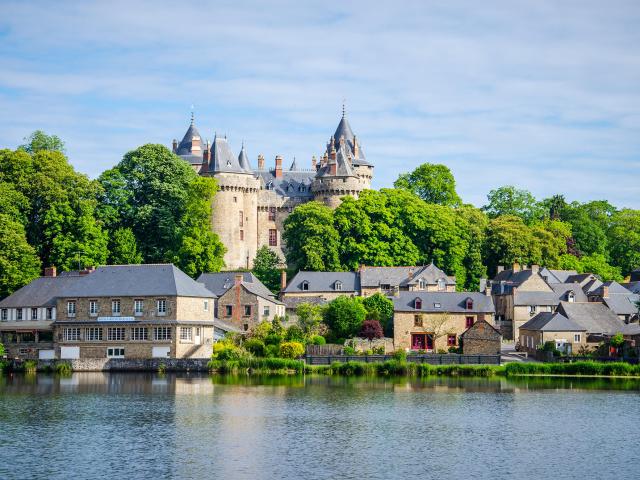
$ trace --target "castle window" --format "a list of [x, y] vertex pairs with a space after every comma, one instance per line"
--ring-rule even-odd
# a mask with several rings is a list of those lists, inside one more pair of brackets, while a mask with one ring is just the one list
[[237, 203], [237, 198], [235, 195], [233, 198], [233, 202], [236, 203]]
[[244, 241], [244, 230], [240, 230], [240, 240], [243, 241]]
[[269, 211], [268, 220], [271, 221], [275, 221], [276, 219], [276, 207], [269, 207]]
[[269, 229], [269, 246], [277, 246], [277, 230], [275, 229]]
[[244, 219], [243, 211], [239, 211], [239, 226], [242, 227], [243, 227]]

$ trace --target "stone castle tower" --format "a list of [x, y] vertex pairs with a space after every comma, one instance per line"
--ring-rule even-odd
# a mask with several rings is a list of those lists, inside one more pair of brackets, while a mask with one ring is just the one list
[[213, 216], [212, 227], [228, 250], [224, 258], [226, 269], [251, 268], [257, 250], [264, 245], [275, 251], [284, 262], [284, 246], [282, 240], [283, 222], [297, 205], [315, 200], [334, 208], [339, 205], [343, 196], [350, 195], [357, 198], [362, 190], [370, 188], [373, 172], [373, 165], [366, 161], [361, 145], [351, 129], [343, 109], [343, 115], [319, 162], [313, 156], [310, 169], [299, 169], [295, 157], [288, 169], [284, 169], [282, 156], [276, 156], [274, 169], [265, 168], [264, 156], [258, 154], [257, 169], [252, 168], [243, 144], [239, 156], [235, 157], [225, 137], [214, 136], [213, 143], [203, 142], [192, 117], [190, 125], [181, 142], [173, 141], [173, 151], [185, 160], [201, 175], [216, 178], [219, 187], [212, 204]]

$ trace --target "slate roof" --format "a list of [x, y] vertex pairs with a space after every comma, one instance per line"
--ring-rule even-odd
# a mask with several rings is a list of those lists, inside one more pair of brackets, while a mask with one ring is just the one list
[[[197, 129], [192, 121], [182, 140], [178, 145], [176, 152], [177, 155], [198, 158], [198, 156], [192, 154], [192, 143], [193, 137], [198, 136], [201, 140], [201, 149], [203, 145], [202, 138], [199, 133], [198, 129]], [[202, 159], [202, 153], [199, 156], [201, 163]]]
[[560, 302], [558, 294], [553, 291], [549, 292], [529, 291], [520, 291], [516, 290], [514, 297], [514, 305], [519, 306], [550, 305], [549, 306], [557, 305]]
[[609, 281], [603, 283], [596, 288], [589, 291], [589, 294], [592, 295], [603, 296], [603, 287], [608, 287], [608, 294], [630, 294], [631, 292], [626, 288], [617, 282], [613, 281]]
[[587, 297], [578, 283], [561, 283], [559, 284], [554, 284], [550, 285], [554, 292], [558, 297], [558, 301], [569, 301], [568, 295], [570, 291], [574, 293], [574, 302], [587, 302], [588, 298]]
[[119, 265], [98, 267], [93, 273], [81, 276], [79, 281], [73, 282], [63, 291], [63, 297], [80, 297], [121, 296], [125, 297], [140, 296], [180, 296], [214, 298], [215, 296], [200, 283], [198, 283], [172, 264], [144, 264], [142, 265]]
[[41, 307], [56, 306], [56, 298], [64, 296], [70, 286], [84, 278], [77, 273], [74, 275], [69, 274], [61, 275], [54, 277], [39, 277], [16, 291], [1, 301], [0, 302], [0, 308], [33, 307]]
[[[397, 296], [392, 297], [395, 312], [427, 312], [431, 313], [436, 312], [459, 313], [495, 313], [495, 308], [492, 298], [480, 292], [430, 292], [400, 291]], [[466, 300], [470, 298], [473, 302], [473, 307], [470, 311], [466, 309]], [[422, 302], [422, 309], [415, 309], [415, 301], [418, 297]], [[436, 304], [440, 305], [438, 308]]]
[[520, 327], [520, 329], [555, 332], [572, 331], [588, 331], [585, 327], [557, 312], [541, 312]]
[[620, 284], [628, 290], [633, 293], [640, 293], [640, 281], [632, 281], [632, 282]]
[[282, 301], [285, 305], [287, 309], [296, 309], [299, 305], [304, 303], [308, 303], [316, 305], [323, 305], [327, 303], [327, 300], [326, 300], [320, 296], [315, 296], [289, 297], [285, 296]]
[[[355, 165], [372, 165], [366, 159], [364, 152], [360, 143], [356, 138], [350, 125], [344, 113], [341, 119], [332, 138], [333, 138], [335, 145], [340, 145], [340, 137], [344, 137], [347, 152], [351, 154], [352, 162]], [[354, 146], [357, 142], [358, 148], [358, 159], [355, 159], [355, 151]], [[327, 153], [330, 153], [330, 142], [327, 146]]]
[[230, 323], [229, 323], [217, 318], [214, 318], [214, 327], [216, 327], [226, 332], [239, 333], [247, 333], [244, 331], [237, 327]]
[[640, 294], [612, 294], [608, 297], [603, 298], [602, 302], [613, 312], [618, 315], [633, 315], [638, 313], [638, 307], [636, 302], [640, 301]]
[[[333, 176], [342, 177], [355, 177], [356, 175], [353, 170], [349, 157], [348, 148], [345, 141], [338, 145], [335, 160], [329, 158], [327, 163], [318, 169], [317, 177]], [[331, 172], [331, 166], [334, 162], [336, 165], [336, 172], [334, 176]]]
[[216, 172], [249, 173], [241, 167], [239, 159], [235, 157], [226, 138], [220, 137], [216, 135], [212, 144], [210, 147], [211, 151], [211, 157], [209, 169], [210, 172]]
[[620, 330], [623, 324], [613, 312], [603, 304], [594, 302], [578, 303], [561, 302], [557, 311], [576, 323], [583, 327], [591, 334], [614, 334]]
[[252, 172], [252, 169], [243, 143], [238, 159], [239, 166], [244, 170], [248, 172]]
[[596, 278], [593, 278], [582, 285], [582, 288], [585, 293], [588, 294], [595, 290], [603, 284], [603, 282]]
[[[340, 291], [344, 293], [348, 293], [360, 291], [359, 278], [356, 272], [327, 272], [305, 271], [299, 271], [288, 284], [282, 293], [323, 292], [333, 292]], [[334, 286], [336, 281], [342, 282], [342, 290], [335, 290]], [[309, 286], [308, 290], [302, 290], [302, 283], [305, 281], [309, 282]]]
[[479, 320], [475, 322], [474, 321], [473, 325], [463, 332], [460, 336], [463, 339], [471, 340], [472, 339], [480, 339], [485, 340], [489, 337], [493, 337], [494, 339], [499, 340], [502, 336], [499, 330], [498, 331], [495, 327], [485, 320]]
[[[382, 284], [388, 284], [392, 286], [398, 286], [418, 283], [420, 278], [424, 278], [428, 284], [435, 285], [440, 278], [444, 278], [447, 285], [456, 285], [455, 277], [448, 276], [446, 273], [432, 263], [427, 266], [376, 267], [365, 266], [360, 273], [360, 279], [362, 287], [378, 287]], [[410, 279], [410, 274], [413, 270], [413, 273]]]
[[500, 283], [502, 281], [509, 283], [513, 285], [519, 285], [530, 278], [533, 273], [531, 269], [521, 270], [515, 272], [511, 269], [506, 269], [501, 272], [497, 273], [492, 282], [496, 283]]
[[584, 274], [580, 274], [570, 275], [565, 281], [565, 283], [578, 283], [582, 285], [583, 287], [588, 283], [592, 281], [595, 277], [593, 274], [589, 273], [582, 273]]
[[222, 296], [226, 292], [235, 285], [235, 278], [236, 274], [242, 274], [243, 277], [242, 284], [249, 292], [276, 303], [280, 303], [272, 292], [251, 272], [241, 271], [223, 271], [225, 272], [208, 273], [204, 273], [199, 276], [197, 281], [205, 285], [207, 289], [214, 293], [218, 297]]
[[576, 275], [578, 273], [574, 270], [560, 270], [548, 269], [544, 266], [540, 271], [541, 276], [546, 279], [547, 283], [566, 283], [569, 276]]
[[631, 282], [640, 281], [640, 267], [630, 272], [630, 280]]
[[309, 199], [313, 199], [313, 194], [311, 190], [311, 186], [316, 172], [311, 170], [283, 171], [281, 178], [276, 178], [273, 171], [263, 170], [255, 172], [261, 178], [265, 188], [269, 190], [273, 190], [280, 196], [305, 198]]

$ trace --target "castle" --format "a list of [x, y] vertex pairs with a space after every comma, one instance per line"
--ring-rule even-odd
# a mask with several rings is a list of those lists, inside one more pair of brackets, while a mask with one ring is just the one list
[[324, 153], [318, 161], [314, 155], [309, 169], [299, 168], [295, 158], [287, 171], [283, 167], [283, 158], [277, 155], [273, 169], [266, 168], [263, 155], [257, 156], [257, 169], [253, 169], [243, 143], [238, 157], [233, 153], [226, 137], [215, 135], [212, 143], [203, 141], [192, 116], [190, 125], [181, 142], [173, 141], [173, 152], [185, 160], [201, 175], [216, 178], [219, 187], [212, 204], [213, 214], [212, 227], [228, 250], [223, 258], [227, 269], [251, 268], [258, 248], [266, 245], [284, 259], [284, 246], [282, 240], [283, 222], [296, 206], [314, 199], [334, 208], [339, 205], [343, 196], [350, 195], [357, 198], [362, 190], [370, 188], [373, 172], [373, 165], [367, 161], [359, 141], [350, 126], [343, 109], [342, 117], [334, 134], [330, 137]]

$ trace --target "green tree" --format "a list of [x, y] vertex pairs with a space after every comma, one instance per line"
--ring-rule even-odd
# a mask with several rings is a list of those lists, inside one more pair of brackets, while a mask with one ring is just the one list
[[533, 263], [541, 264], [549, 268], [558, 268], [561, 256], [567, 254], [567, 243], [571, 236], [571, 226], [563, 221], [547, 219], [543, 221], [535, 223], [530, 229], [535, 240], [532, 245], [532, 249], [529, 261]]
[[640, 265], [640, 210], [624, 209], [611, 215], [611, 222], [608, 232], [611, 262], [621, 269], [622, 273], [628, 274]]
[[498, 265], [509, 265], [516, 262], [523, 264], [529, 263], [532, 257], [536, 257], [536, 240], [531, 231], [520, 217], [509, 215], [504, 215], [491, 220], [488, 226], [486, 239], [484, 247], [484, 256], [491, 275], [495, 274]]
[[111, 235], [109, 242], [109, 263], [113, 265], [124, 264], [138, 264], [142, 263], [142, 256], [138, 250], [137, 243], [135, 236], [130, 228], [117, 228]]
[[36, 130], [30, 135], [24, 138], [25, 143], [17, 148], [25, 151], [30, 154], [34, 154], [40, 151], [51, 151], [65, 153], [65, 143], [60, 138], [55, 135], [48, 135], [44, 132], [40, 130]]
[[128, 227], [134, 234], [144, 262], [172, 262], [191, 276], [208, 271], [218, 271], [223, 265], [224, 247], [211, 229], [211, 201], [216, 189], [215, 179], [200, 176], [185, 162], [162, 145], [147, 144], [127, 153], [119, 164], [102, 174], [99, 179], [102, 187], [100, 217], [111, 232]]
[[330, 329], [331, 332], [336, 339], [348, 338], [357, 335], [361, 328], [366, 316], [366, 310], [360, 297], [354, 297], [340, 296], [327, 304], [323, 312], [324, 321]]
[[564, 219], [571, 224], [572, 236], [575, 242], [579, 255], [606, 254], [608, 247], [608, 240], [606, 234], [607, 224], [604, 225], [590, 215], [588, 209], [582, 205], [575, 203], [565, 209]]
[[[4, 345], [0, 341], [0, 358], [4, 357], [6, 353]], [[0, 370], [2, 366], [3, 365], [0, 365]]]
[[253, 272], [259, 280], [263, 282], [272, 292], [277, 293], [280, 289], [280, 269], [281, 261], [277, 253], [273, 251], [266, 246], [262, 246], [257, 252], [253, 264]]
[[487, 205], [481, 208], [492, 218], [507, 215], [520, 217], [525, 223], [529, 224], [536, 220], [539, 220], [545, 217], [547, 213], [544, 206], [538, 203], [535, 198], [529, 191], [517, 188], [513, 186], [504, 186], [494, 190], [491, 190], [487, 197], [489, 201]]
[[601, 281], [609, 281], [611, 280], [620, 281], [624, 280], [622, 275], [619, 267], [616, 267], [609, 264], [605, 256], [601, 254], [594, 254], [592, 255], [584, 256], [580, 258], [581, 269], [582, 273], [592, 273], [600, 277]]
[[340, 271], [341, 267], [338, 253], [339, 245], [339, 236], [334, 226], [334, 217], [332, 209], [318, 202], [309, 202], [295, 208], [293, 212], [285, 219], [283, 238], [287, 246], [286, 256], [289, 267], [295, 270], [334, 271]]
[[40, 260], [37, 256], [35, 251], [27, 242], [24, 227], [19, 223], [4, 213], [0, 213], [0, 298], [3, 298], [19, 288], [25, 285], [35, 278], [39, 276], [41, 268]]
[[455, 179], [448, 167], [440, 164], [435, 164], [425, 163], [417, 167], [412, 173], [401, 174], [394, 183], [394, 187], [409, 190], [426, 202], [436, 204], [447, 206], [457, 206], [461, 204], [461, 200], [455, 189]]
[[366, 310], [368, 319], [371, 313], [375, 312], [378, 316], [377, 320], [379, 320], [386, 335], [392, 336], [393, 332], [393, 320], [394, 308], [392, 300], [380, 293], [375, 294], [363, 299], [363, 304]]
[[316, 304], [306, 303], [302, 303], [297, 306], [296, 311], [299, 324], [305, 334], [309, 336], [317, 335], [323, 318], [322, 314], [323, 312], [322, 306]]

